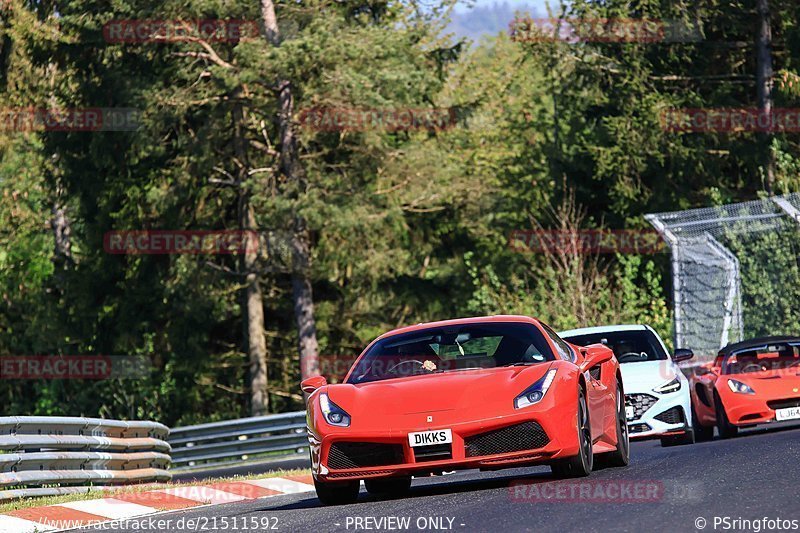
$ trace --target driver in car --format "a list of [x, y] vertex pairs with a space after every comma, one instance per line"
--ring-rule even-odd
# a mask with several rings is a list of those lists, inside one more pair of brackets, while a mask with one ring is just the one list
[[616, 343], [613, 348], [613, 351], [617, 359], [621, 359], [626, 356], [630, 358], [634, 356], [642, 358], [646, 358], [646, 354], [636, 350], [636, 346], [631, 342], [626, 340], [621, 341]]

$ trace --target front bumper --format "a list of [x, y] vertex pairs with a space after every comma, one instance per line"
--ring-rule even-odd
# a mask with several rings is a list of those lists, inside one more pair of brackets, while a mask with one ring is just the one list
[[[313, 470], [314, 477], [321, 480], [338, 480], [359, 479], [388, 476], [417, 475], [468, 468], [497, 469], [536, 463], [543, 463], [578, 454], [578, 446], [576, 425], [553, 416], [547, 416], [542, 411], [522, 412], [489, 420], [465, 422], [438, 427], [417, 427], [393, 430], [388, 435], [383, 432], [338, 431], [320, 439], [309, 431], [313, 459], [316, 452], [319, 459]], [[407, 433], [450, 428], [452, 432], [452, 443], [448, 445], [410, 447]]]
[[629, 436], [631, 440], [653, 438], [684, 433], [691, 430], [692, 425], [691, 416], [691, 401], [688, 388], [685, 383], [680, 390], [667, 394], [661, 394], [650, 391], [632, 392], [626, 391], [626, 405], [631, 405], [630, 396], [643, 396], [649, 398], [645, 401], [637, 402], [636, 416], [628, 420]]
[[[721, 393], [723, 403], [728, 418], [731, 424], [739, 426], [745, 426], [776, 422], [776, 409], [800, 406], [800, 396], [788, 399], [785, 395], [777, 394], [772, 396], [760, 395], [744, 395], [730, 392], [726, 394]], [[800, 418], [795, 421], [800, 422]]]

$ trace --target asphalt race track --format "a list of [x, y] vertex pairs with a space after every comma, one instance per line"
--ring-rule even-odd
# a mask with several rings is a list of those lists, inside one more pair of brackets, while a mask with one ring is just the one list
[[[663, 449], [657, 441], [633, 442], [629, 468], [599, 470], [581, 480], [554, 481], [545, 467], [488, 472], [467, 471], [439, 477], [415, 480], [409, 497], [381, 502], [363, 491], [357, 504], [335, 507], [321, 507], [313, 492], [161, 514], [157, 518], [186, 519], [204, 517], [205, 531], [224, 531], [219, 522], [215, 530], [213, 520], [222, 517], [274, 524], [277, 531], [489, 531], [503, 533], [522, 531], [567, 533], [589, 531], [671, 532], [676, 531], [756, 531], [777, 530], [762, 524], [735, 523], [734, 519], [800, 521], [800, 429], [795, 425], [745, 431], [736, 439]], [[108, 531], [164, 531], [155, 529], [104, 529]], [[789, 521], [779, 530], [792, 529]], [[98, 531], [97, 527], [78, 531]]]

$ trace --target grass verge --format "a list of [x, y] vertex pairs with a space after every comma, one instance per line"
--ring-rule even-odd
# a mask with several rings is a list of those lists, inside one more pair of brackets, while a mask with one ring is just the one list
[[157, 489], [179, 486], [192, 486], [209, 485], [217, 483], [232, 482], [256, 479], [262, 479], [287, 476], [310, 475], [310, 469], [295, 469], [291, 470], [276, 471], [262, 474], [255, 474], [239, 476], [212, 478], [190, 482], [168, 483], [158, 483], [135, 485], [120, 487], [91, 487], [85, 492], [64, 495], [27, 498], [0, 503], [0, 514], [8, 513], [17, 510], [80, 501], [112, 497], [116, 494], [124, 494], [139, 493]]

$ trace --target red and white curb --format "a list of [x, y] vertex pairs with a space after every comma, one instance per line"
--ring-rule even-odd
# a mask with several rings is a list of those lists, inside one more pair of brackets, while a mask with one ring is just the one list
[[107, 497], [18, 510], [0, 515], [0, 533], [24, 533], [49, 532], [117, 520], [136, 518], [164, 511], [178, 510], [207, 505], [214, 505], [313, 491], [313, 482], [310, 475], [265, 478], [261, 479], [221, 482], [208, 485], [178, 485], [143, 492], [117, 493]]

